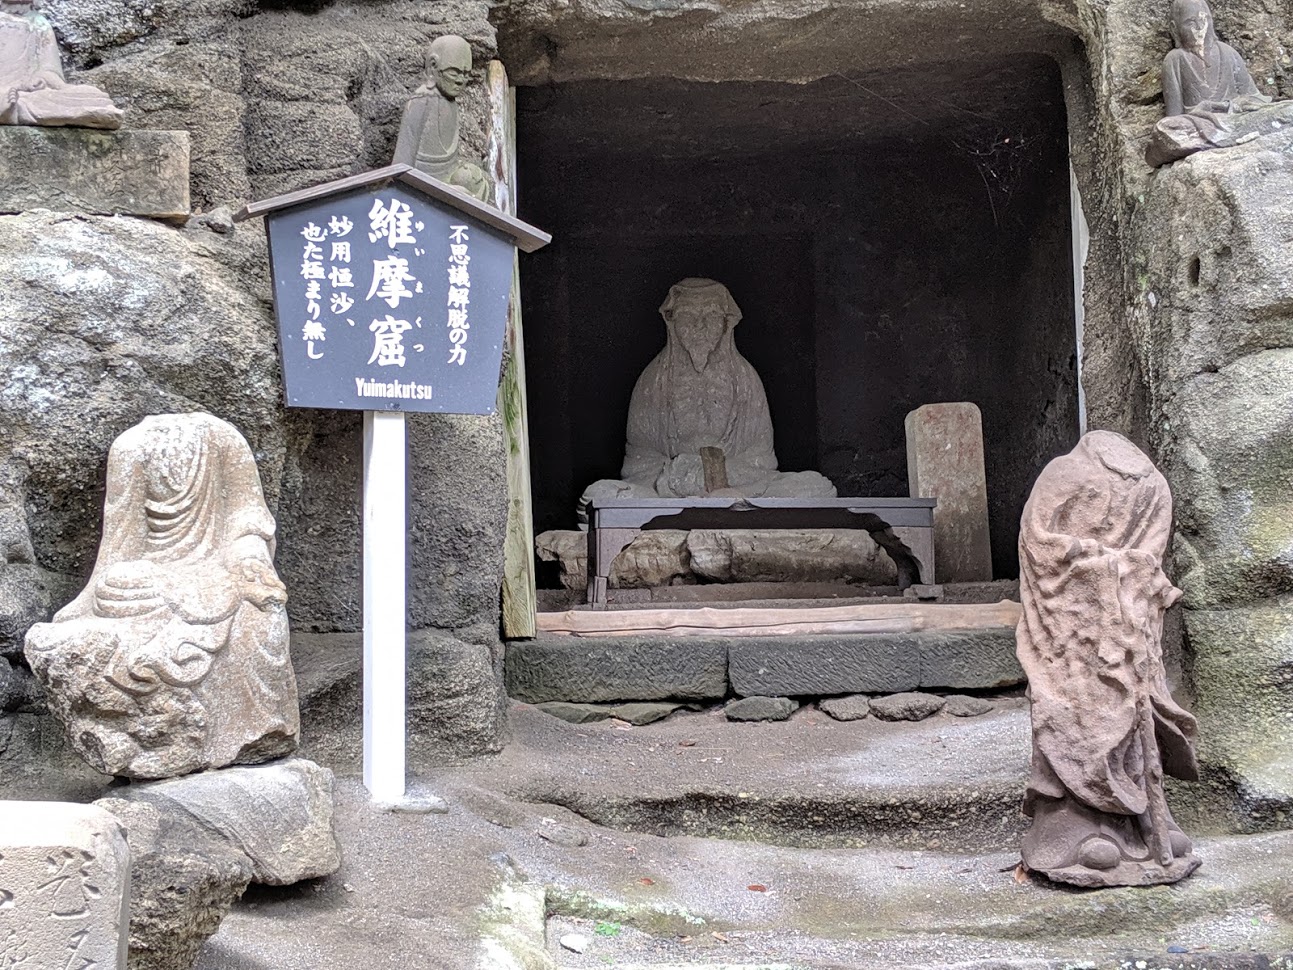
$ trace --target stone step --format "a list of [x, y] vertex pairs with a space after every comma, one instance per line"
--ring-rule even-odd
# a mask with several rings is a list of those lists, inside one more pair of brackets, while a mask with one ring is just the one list
[[784, 635], [775, 637], [653, 636], [598, 637], [550, 636], [508, 643], [505, 680], [511, 697], [529, 703], [563, 701], [588, 703], [659, 700], [718, 700], [730, 694], [809, 697], [865, 693], [890, 693], [913, 690], [966, 690], [1004, 688], [1024, 682], [1016, 657], [1013, 628], [971, 631], [935, 631], [895, 634]]

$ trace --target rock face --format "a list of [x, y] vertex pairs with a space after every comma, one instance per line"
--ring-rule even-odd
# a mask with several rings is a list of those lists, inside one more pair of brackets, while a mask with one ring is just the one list
[[872, 699], [870, 709], [876, 718], [887, 721], [919, 721], [938, 713], [943, 707], [945, 702], [942, 697], [921, 692], [905, 692]]
[[189, 970], [203, 944], [252, 881], [277, 886], [333, 873], [340, 865], [339, 847], [333, 831], [333, 773], [301, 758], [253, 767], [225, 769], [118, 789], [119, 797], [104, 798], [95, 804], [118, 817], [128, 830], [131, 851], [130, 964], [131, 970]]
[[835, 720], [844, 721], [860, 720], [866, 718], [870, 711], [870, 700], [866, 695], [856, 694], [842, 697], [822, 699], [818, 706], [822, 711]]
[[104, 970], [126, 970], [131, 856], [124, 829], [118, 820], [100, 807], [54, 802], [0, 801], [0, 859], [3, 863], [0, 909], [5, 910], [0, 955], [7, 967], [79, 965]]
[[106, 798], [94, 804], [117, 818], [126, 826], [131, 856], [130, 889], [130, 970], [189, 970], [206, 939], [217, 930], [222, 919], [245, 890], [252, 877], [252, 864], [245, 854], [206, 833], [198, 824], [180, 813], [166, 813], [148, 802]]
[[233, 763], [263, 761], [295, 749], [299, 727], [296, 685], [289, 654], [285, 588], [273, 568], [275, 522], [265, 505], [255, 461], [245, 441], [232, 425], [200, 413], [149, 417], [116, 440], [109, 454], [103, 542], [88, 586], [48, 624], [35, 624], [27, 635], [25, 653], [73, 747], [98, 771], [140, 778], [160, 778]]
[[731, 702], [724, 708], [724, 714], [730, 721], [784, 721], [799, 708], [798, 702], [785, 697], [752, 696], [738, 699]]

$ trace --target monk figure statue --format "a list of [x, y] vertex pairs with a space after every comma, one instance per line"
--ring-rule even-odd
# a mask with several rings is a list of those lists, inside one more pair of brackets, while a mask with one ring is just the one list
[[712, 280], [687, 278], [673, 286], [660, 310], [667, 329], [667, 344], [640, 375], [631, 397], [627, 426], [626, 452], [620, 480], [600, 480], [589, 487], [580, 501], [580, 522], [587, 524], [587, 503], [593, 499], [696, 496], [769, 497], [833, 497], [837, 493], [831, 482], [816, 471], [780, 472], [773, 446], [773, 428], [763, 384], [753, 367], [734, 346], [733, 331], [743, 315], [726, 287]]
[[39, 126], [74, 126], [104, 129], [120, 128], [123, 115], [105, 92], [91, 85], [69, 84], [64, 78], [57, 40], [50, 22], [35, 10], [32, 0], [0, 0], [0, 124]]
[[428, 80], [418, 89], [405, 107], [393, 160], [397, 164], [407, 164], [482, 201], [488, 201], [491, 191], [489, 180], [480, 166], [460, 156], [460, 114], [457, 98], [469, 79], [472, 69], [472, 52], [467, 40], [455, 35], [444, 35], [432, 42], [427, 53]]
[[1212, 12], [1206, 0], [1173, 0], [1171, 30], [1175, 48], [1166, 55], [1162, 70], [1165, 116], [1155, 127], [1145, 158], [1154, 167], [1202, 150], [1239, 144], [1284, 127], [1293, 117], [1293, 102], [1274, 103], [1258, 90], [1240, 54], [1216, 37]]
[[1019, 541], [1023, 614], [1017, 629], [1017, 654], [1028, 679], [1033, 731], [1032, 767], [1023, 809], [1034, 820], [1021, 845], [1024, 866], [1053, 880], [1088, 887], [1172, 883], [1187, 876], [1200, 865], [1189, 839], [1175, 823], [1165, 801], [1163, 775], [1197, 781], [1196, 720], [1174, 702], [1167, 685], [1161, 642], [1164, 611], [1182, 596], [1161, 569], [1172, 521], [1171, 496], [1165, 479], [1143, 453], [1120, 434], [1099, 430], [1084, 435], [1075, 450], [1048, 463], [1037, 481], [1024, 510]]
[[160, 778], [237, 763], [257, 763], [294, 751], [299, 731], [297, 689], [289, 652], [286, 592], [273, 567], [275, 523], [264, 502], [257, 466], [248, 444], [233, 426], [206, 413], [151, 416], [121, 435], [109, 450], [103, 535], [94, 570], [84, 591], [49, 622], [34, 625], [26, 636], [25, 655], [75, 750], [101, 772], [137, 778]]

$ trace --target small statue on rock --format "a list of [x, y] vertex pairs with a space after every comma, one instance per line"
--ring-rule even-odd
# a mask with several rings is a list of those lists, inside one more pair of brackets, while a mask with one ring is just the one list
[[105, 129], [120, 128], [123, 113], [103, 90], [90, 85], [70, 84], [64, 79], [57, 39], [49, 20], [36, 11], [32, 0], [0, 0], [0, 125], [71, 126]]
[[1274, 102], [1258, 90], [1240, 54], [1216, 37], [1212, 12], [1206, 0], [1172, 0], [1171, 31], [1175, 48], [1166, 55], [1162, 70], [1165, 117], [1157, 123], [1146, 152], [1146, 160], [1155, 167], [1202, 150], [1238, 145], [1276, 130], [1293, 119], [1293, 102]]
[[109, 453], [102, 543], [87, 587], [49, 623], [35, 624], [26, 636], [25, 657], [47, 692], [50, 708], [64, 724], [71, 746], [99, 771], [136, 778], [161, 778], [238, 763], [257, 763], [289, 753], [296, 747], [299, 728], [297, 689], [290, 657], [285, 588], [273, 569], [275, 522], [266, 507], [255, 461], [247, 443], [233, 426], [206, 413], [151, 416], [118, 437]]
[[1021, 845], [1024, 866], [1053, 880], [1087, 887], [1168, 884], [1186, 877], [1200, 865], [1190, 840], [1173, 821], [1164, 797], [1163, 774], [1197, 781], [1196, 720], [1173, 701], [1166, 681], [1161, 642], [1164, 611], [1182, 596], [1161, 569], [1172, 521], [1171, 496], [1165, 479], [1139, 449], [1119, 434], [1099, 430], [1085, 434], [1075, 449], [1045, 466], [1024, 509], [1019, 542], [1023, 612], [1017, 631], [1017, 654], [1028, 679], [1033, 731], [1032, 767], [1023, 809], [1034, 820]]
[[712, 279], [686, 278], [672, 287], [660, 311], [667, 328], [667, 346], [646, 366], [633, 389], [628, 415], [626, 449], [620, 480], [601, 480], [588, 487], [580, 501], [580, 520], [586, 523], [588, 503], [594, 499], [704, 496], [759, 497], [835, 497], [836, 489], [828, 479], [815, 471], [780, 472], [773, 446], [773, 428], [763, 383], [751, 363], [735, 348], [733, 330], [743, 316], [728, 289]]
[[460, 133], [460, 114], [457, 98], [470, 78], [472, 67], [472, 52], [467, 40], [455, 35], [444, 35], [432, 42], [427, 53], [428, 80], [418, 89], [405, 107], [393, 160], [397, 164], [407, 164], [422, 172], [459, 189], [481, 201], [488, 201], [492, 190], [489, 181], [481, 166], [461, 157]]

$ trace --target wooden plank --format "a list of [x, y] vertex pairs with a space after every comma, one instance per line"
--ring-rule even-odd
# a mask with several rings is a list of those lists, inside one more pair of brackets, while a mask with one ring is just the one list
[[[508, 518], [504, 549], [504, 573], [502, 595], [502, 632], [506, 638], [533, 638], [536, 634], [537, 591], [534, 564], [534, 541], [528, 437], [528, 425], [518, 256], [514, 261], [505, 348], [506, 362], [499, 389], [498, 410], [504, 421], [508, 488]], [[489, 62], [487, 80], [492, 124], [488, 163], [495, 182], [495, 198], [499, 208], [514, 216], [517, 210], [516, 169], [515, 95], [500, 61]]]
[[938, 630], [967, 630], [1015, 628], [1022, 610], [1017, 602], [1004, 600], [994, 604], [867, 604], [801, 609], [793, 608], [691, 609], [643, 609], [627, 611], [598, 611], [576, 610], [538, 615], [539, 632], [587, 637], [634, 635], [679, 636], [695, 635], [754, 636], [863, 633], [899, 633]]
[[447, 184], [403, 164], [396, 164], [267, 199], [247, 204], [232, 217], [237, 222], [329, 196], [386, 182], [397, 181], [413, 187], [425, 194], [504, 234], [525, 252], [532, 252], [548, 244], [552, 237], [545, 232], [474, 198]]

